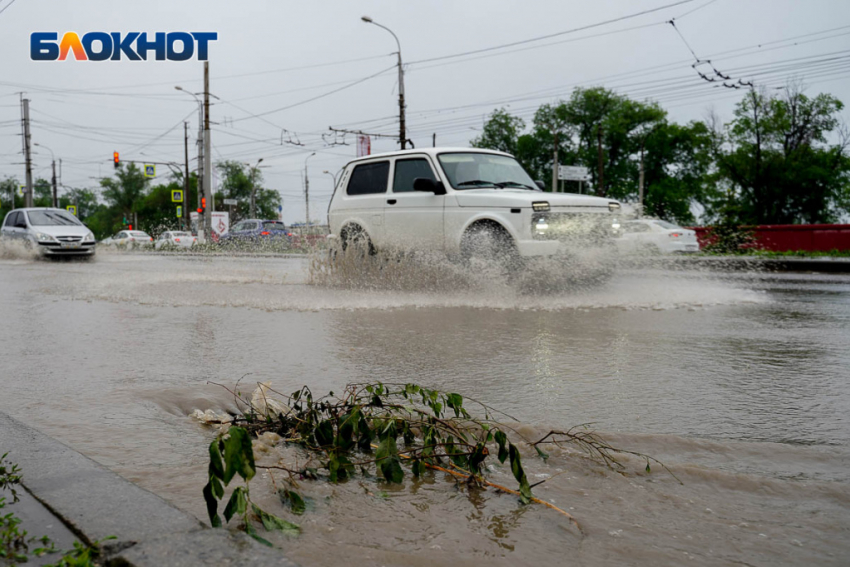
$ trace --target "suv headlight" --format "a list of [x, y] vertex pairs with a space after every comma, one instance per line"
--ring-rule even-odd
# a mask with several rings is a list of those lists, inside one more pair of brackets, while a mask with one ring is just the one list
[[83, 241], [86, 242], [93, 242], [95, 239], [93, 233], [89, 232], [84, 238]]
[[52, 236], [48, 234], [42, 233], [38, 233], [37, 232], [36, 237], [39, 242], [56, 242], [56, 239]]

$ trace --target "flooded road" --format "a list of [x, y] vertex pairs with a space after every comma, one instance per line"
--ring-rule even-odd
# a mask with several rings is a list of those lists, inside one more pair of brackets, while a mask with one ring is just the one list
[[[305, 483], [301, 490], [316, 503], [303, 517], [286, 516], [262, 474], [252, 483], [252, 496], [303, 527], [301, 537], [276, 542], [303, 565], [333, 565], [343, 556], [364, 565], [624, 565], [800, 565], [847, 565], [850, 553], [850, 277], [803, 274], [726, 274], [648, 269], [620, 272], [608, 283], [592, 289], [530, 294], [499, 284], [458, 287], [423, 285], [421, 289], [343, 289], [311, 284], [307, 259], [101, 254], [91, 263], [33, 261], [25, 258], [0, 259], [1, 410], [58, 439], [206, 521], [201, 489], [206, 480], [206, 447], [214, 432], [187, 417], [194, 409], [232, 409], [227, 393], [209, 381], [232, 386], [241, 376], [248, 390], [261, 380], [287, 392], [307, 383], [317, 394], [356, 381], [414, 382], [475, 397], [514, 416], [529, 435], [589, 422], [619, 447], [648, 453], [664, 461], [684, 484], [658, 469], [647, 475], [638, 459], [621, 475], [570, 453], [554, 452], [546, 463], [527, 455], [525, 467], [532, 482], [565, 473], [535, 490], [536, 495], [572, 512], [586, 528], [583, 538], [547, 508], [519, 505], [513, 497], [487, 492], [470, 493], [438, 475], [392, 487], [370, 479], [336, 485]], [[493, 468], [494, 482], [511, 485], [509, 469]]]

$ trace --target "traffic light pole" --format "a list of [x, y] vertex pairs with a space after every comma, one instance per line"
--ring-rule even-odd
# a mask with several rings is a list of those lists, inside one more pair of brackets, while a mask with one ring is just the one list
[[183, 229], [186, 230], [188, 226], [188, 206], [189, 184], [189, 171], [188, 148], [188, 122], [184, 122], [184, 164], [185, 168], [184, 175], [184, 185], [183, 200], [181, 204], [183, 213], [182, 217]]
[[204, 65], [204, 169], [203, 190], [204, 196], [207, 200], [207, 205], [204, 209], [204, 238], [211, 236], [211, 214], [212, 210], [211, 181], [212, 177], [211, 166], [211, 149], [209, 107], [209, 62], [205, 60]]

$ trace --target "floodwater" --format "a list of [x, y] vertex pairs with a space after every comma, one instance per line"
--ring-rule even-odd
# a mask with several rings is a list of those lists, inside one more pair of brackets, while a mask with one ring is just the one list
[[[682, 482], [656, 466], [648, 474], [641, 459], [624, 459], [625, 471], [615, 472], [571, 452], [554, 450], [546, 463], [527, 453], [523, 463], [532, 483], [554, 476], [534, 493], [575, 515], [584, 534], [557, 513], [541, 506], [522, 506], [513, 496], [470, 490], [439, 474], [391, 487], [370, 477], [336, 485], [304, 480], [299, 490], [312, 502], [304, 516], [293, 516], [276, 501], [268, 475], [259, 473], [250, 492], [265, 508], [303, 526], [300, 537], [274, 539], [292, 559], [309, 566], [336, 565], [341, 558], [360, 565], [848, 565], [850, 553], [850, 277], [801, 274], [669, 272], [651, 268], [618, 272], [608, 284], [534, 294], [483, 279], [470, 285], [433, 285], [434, 277], [421, 276], [429, 284], [350, 287], [311, 283], [308, 260], [288, 258], [202, 257], [104, 253], [91, 262], [47, 262], [10, 254], [0, 257], [0, 409], [58, 439], [206, 521], [201, 489], [206, 480], [206, 448], [215, 433], [187, 416], [195, 409], [233, 409], [226, 391], [208, 381], [249, 390], [265, 380], [285, 392], [307, 383], [316, 393], [339, 389], [352, 381], [410, 381], [474, 397], [514, 416], [526, 437], [590, 422], [612, 445], [657, 456]], [[509, 469], [496, 465], [490, 473], [493, 482], [513, 486]], [[273, 449], [260, 458], [266, 465], [294, 453]]]

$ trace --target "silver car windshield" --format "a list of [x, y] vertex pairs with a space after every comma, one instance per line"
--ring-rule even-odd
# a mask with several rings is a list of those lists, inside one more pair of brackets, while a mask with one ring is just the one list
[[27, 211], [30, 224], [34, 226], [80, 226], [83, 224], [68, 212], [57, 210], [52, 210], [48, 211]]
[[438, 159], [452, 187], [460, 190], [485, 187], [516, 188], [538, 191], [536, 184], [514, 158], [495, 154], [458, 152], [439, 154]]

